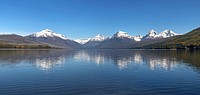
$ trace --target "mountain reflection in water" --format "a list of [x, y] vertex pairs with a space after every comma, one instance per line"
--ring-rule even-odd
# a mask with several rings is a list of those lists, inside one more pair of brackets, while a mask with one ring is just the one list
[[133, 64], [147, 66], [152, 70], [157, 69], [164, 68], [162, 69], [170, 70], [175, 67], [181, 63], [187, 63], [186, 65], [192, 66], [193, 67], [197, 69], [200, 67], [200, 51], [186, 51], [178, 50], [180, 51], [172, 50], [74, 50], [70, 51], [66, 50], [1, 50], [0, 53], [0, 65], [1, 67], [8, 66], [13, 66], [20, 65], [22, 62], [26, 61], [32, 65], [42, 70], [48, 70], [55, 67], [65, 63], [66, 60], [68, 60], [72, 59], [77, 61], [90, 62], [97, 64], [111, 63], [116, 65], [119, 69], [129, 68]]

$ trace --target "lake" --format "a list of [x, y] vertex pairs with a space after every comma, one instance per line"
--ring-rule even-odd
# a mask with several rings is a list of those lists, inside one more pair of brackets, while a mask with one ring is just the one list
[[200, 51], [171, 50], [112, 50], [108, 50], [103, 50], [36, 50], [0, 50], [0, 95], [134, 95], [172, 95], [176, 94], [181, 95], [190, 95], [200, 94]]

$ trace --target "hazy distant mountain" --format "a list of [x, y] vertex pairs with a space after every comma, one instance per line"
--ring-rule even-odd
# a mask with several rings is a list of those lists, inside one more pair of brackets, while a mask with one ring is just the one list
[[70, 40], [64, 37], [66, 36], [59, 34], [58, 34], [52, 31], [53, 30], [51, 30], [47, 29], [43, 30], [40, 32], [35, 33], [25, 37], [36, 41], [37, 41], [53, 46], [65, 48], [78, 48], [79, 46], [80, 45], [76, 42], [72, 40]]
[[[189, 48], [200, 48], [200, 28], [198, 28], [188, 33], [183, 35], [179, 35], [177, 36], [171, 37], [164, 39], [159, 40], [149, 43], [137, 43], [137, 46], [136, 44], [131, 47], [134, 48], [154, 48], [169, 49], [178, 49], [180, 48], [185, 49], [186, 47]], [[170, 32], [166, 32], [164, 33], [168, 33]], [[169, 35], [171, 35], [170, 33]]]

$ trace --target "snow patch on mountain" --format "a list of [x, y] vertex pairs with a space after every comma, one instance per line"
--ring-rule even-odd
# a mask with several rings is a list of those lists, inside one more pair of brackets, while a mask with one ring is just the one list
[[84, 44], [88, 42], [91, 38], [88, 38], [84, 39], [79, 39], [73, 40], [76, 42], [80, 44]]
[[133, 39], [136, 41], [141, 41], [143, 37], [144, 36], [139, 35], [137, 36], [133, 36]]
[[91, 41], [102, 41], [106, 39], [107, 38], [102, 35], [99, 34], [94, 37], [89, 40]]

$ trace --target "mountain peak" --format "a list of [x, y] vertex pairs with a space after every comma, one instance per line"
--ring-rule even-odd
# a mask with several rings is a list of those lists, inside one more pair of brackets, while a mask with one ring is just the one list
[[180, 35], [170, 30], [164, 30], [164, 31], [158, 34], [158, 36], [160, 36], [164, 38], [170, 37], [173, 36]]
[[150, 29], [147, 35], [149, 36], [153, 36], [157, 35], [157, 32], [155, 30], [151, 29], [151, 31]]
[[103, 37], [103, 35], [99, 34], [95, 36], [96, 38]]
[[97, 34], [99, 35], [94, 36], [96, 37], [91, 38], [90, 42], [91, 41], [102, 41], [106, 39], [103, 35]]
[[88, 42], [97, 41], [102, 41], [106, 39], [107, 38], [100, 34], [99, 34], [94, 37], [92, 38], [80, 39], [73, 40], [76, 41], [77, 43], [84, 44]]
[[176, 33], [170, 30], [165, 30], [162, 32], [160, 33], [172, 33], [176, 34]]
[[53, 33], [53, 31], [49, 29], [45, 29], [40, 32], [48, 32]]
[[41, 31], [34, 34], [32, 34], [32, 36], [37, 37], [58, 37], [65, 40], [68, 39], [64, 37], [66, 36], [59, 34], [58, 34], [53, 31], [49, 29], [45, 29]]
[[149, 29], [147, 36], [146, 34], [145, 38], [150, 39], [148, 38], [152, 39], [157, 37], [158, 35], [158, 34], [155, 30], [151, 29], [150, 31]]
[[118, 38], [122, 38], [126, 37], [130, 38], [132, 36], [128, 35], [128, 33], [123, 31], [119, 31], [115, 33], [112, 38], [117, 37]]

